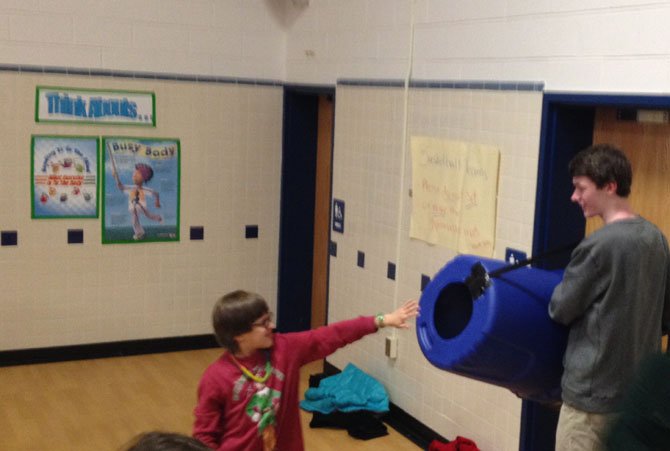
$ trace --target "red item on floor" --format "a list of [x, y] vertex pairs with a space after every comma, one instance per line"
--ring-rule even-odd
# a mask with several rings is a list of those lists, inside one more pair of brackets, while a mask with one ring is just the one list
[[443, 443], [437, 440], [432, 441], [429, 446], [428, 451], [480, 451], [475, 442], [469, 439], [463, 437], [457, 436], [456, 439], [448, 443]]

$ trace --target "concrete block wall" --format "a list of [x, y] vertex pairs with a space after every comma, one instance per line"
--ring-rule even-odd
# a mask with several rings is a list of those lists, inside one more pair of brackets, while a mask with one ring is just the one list
[[[543, 81], [547, 90], [561, 90], [620, 92], [667, 92], [670, 88], [670, 48], [665, 25], [670, 17], [670, 3], [663, 1], [623, 0], [548, 1], [510, 0], [505, 1], [429, 0], [312, 0], [309, 7], [294, 23], [287, 36], [287, 80], [332, 83], [339, 78], [404, 78], [410, 66], [415, 79]], [[414, 43], [410, 45], [410, 27], [414, 27]], [[410, 49], [414, 50], [410, 64]]]
[[[337, 257], [331, 257], [329, 321], [335, 321], [362, 314], [391, 311], [406, 299], [420, 297], [422, 275], [431, 277], [455, 255], [454, 251], [408, 238], [412, 205], [409, 191], [411, 187], [411, 160], [409, 145], [402, 147], [402, 136], [404, 112], [403, 88], [374, 85], [358, 81], [358, 85], [338, 84], [337, 93], [335, 143], [333, 175], [333, 196], [346, 202], [345, 234], [332, 233], [332, 239], [337, 242]], [[531, 252], [537, 169], [537, 154], [542, 93], [534, 90], [457, 89], [426, 85], [409, 91], [407, 136], [426, 136], [498, 146], [501, 155], [494, 257], [503, 259], [506, 246]], [[420, 351], [414, 330], [398, 332], [385, 330], [337, 353], [331, 360], [339, 368], [351, 361], [384, 383], [393, 402], [448, 439], [460, 435], [474, 439], [482, 450], [511, 451], [519, 448], [521, 400], [507, 390], [450, 374], [432, 367]], [[399, 341], [399, 357], [393, 361], [385, 356], [384, 338], [395, 334]], [[387, 278], [388, 262], [396, 264], [396, 280]], [[358, 251], [365, 253], [365, 268], [357, 266]], [[403, 167], [403, 152], [407, 153]]]
[[122, 70], [126, 71], [208, 75], [224, 75], [230, 77], [284, 79], [286, 26], [285, 11], [287, 6], [280, 2], [257, 0], [120, 0], [116, 1], [94, 0], [7, 0], [0, 3], [0, 64], [10, 64]]
[[[279, 222], [279, 198], [281, 173], [282, 87], [224, 83], [192, 83], [179, 81], [18, 73], [0, 71], [0, 119], [5, 127], [0, 140], [4, 155], [0, 171], [3, 187], [0, 194], [0, 230], [18, 232], [18, 246], [0, 246], [0, 283], [4, 292], [0, 301], [0, 350], [8, 350], [206, 334], [211, 333], [211, 307], [222, 294], [242, 286], [266, 295], [273, 309], [276, 296]], [[101, 219], [31, 219], [30, 144], [32, 134], [55, 135], [175, 137], [181, 142], [180, 213], [180, 242], [101, 245]], [[157, 128], [41, 123], [34, 122], [35, 90], [36, 85], [151, 91], [156, 94]], [[67, 244], [67, 229], [83, 229], [84, 244]], [[204, 241], [190, 241], [190, 226], [204, 226]], [[258, 225], [259, 239], [245, 239], [245, 225]]]

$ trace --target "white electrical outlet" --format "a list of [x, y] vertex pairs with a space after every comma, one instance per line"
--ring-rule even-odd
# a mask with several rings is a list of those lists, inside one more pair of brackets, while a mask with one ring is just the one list
[[393, 359], [397, 359], [398, 347], [397, 337], [393, 336], [391, 337], [386, 337], [385, 346], [385, 355], [390, 358]]

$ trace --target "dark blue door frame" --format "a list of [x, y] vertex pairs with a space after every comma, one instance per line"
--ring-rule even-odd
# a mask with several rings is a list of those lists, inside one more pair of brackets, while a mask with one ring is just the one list
[[311, 308], [314, 240], [314, 215], [318, 121], [318, 104], [320, 95], [335, 95], [334, 87], [287, 85], [284, 89], [280, 221], [277, 304], [277, 329], [281, 332], [289, 332], [307, 330], [311, 325]]
[[[543, 104], [533, 247], [533, 256], [584, 237], [585, 221], [579, 207], [571, 204], [572, 183], [568, 173], [567, 164], [574, 154], [592, 143], [595, 109], [599, 107], [670, 109], [670, 97], [637, 95], [583, 94], [563, 93], [544, 93]], [[558, 418], [558, 409], [534, 402], [523, 400], [521, 422], [520, 451], [554, 451], [555, 429]], [[542, 262], [539, 266], [548, 269], [564, 268], [570, 256], [562, 255]]]

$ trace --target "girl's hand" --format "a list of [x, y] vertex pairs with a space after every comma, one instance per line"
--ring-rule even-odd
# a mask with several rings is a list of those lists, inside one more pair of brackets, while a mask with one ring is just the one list
[[403, 329], [407, 329], [411, 326], [405, 322], [409, 319], [416, 317], [419, 312], [419, 305], [417, 300], [408, 300], [398, 309], [390, 313], [385, 314], [384, 317], [383, 325]]

